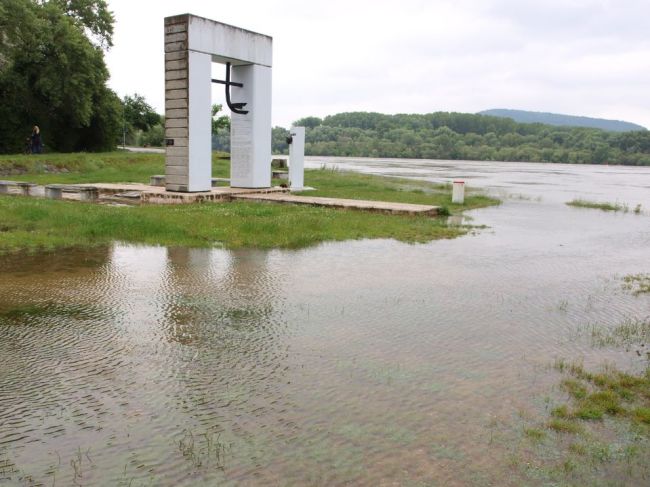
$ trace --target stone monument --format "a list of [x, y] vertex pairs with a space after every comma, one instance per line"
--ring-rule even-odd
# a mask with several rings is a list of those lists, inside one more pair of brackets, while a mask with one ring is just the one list
[[[231, 186], [243, 188], [263, 188], [271, 185], [270, 163], [271, 157], [271, 95], [272, 38], [236, 27], [189, 14], [165, 17], [165, 109], [166, 165], [165, 174], [166, 190], [188, 192], [211, 191], [211, 87], [213, 82], [225, 85], [227, 103], [231, 111]], [[212, 80], [211, 75], [212, 62], [226, 64], [226, 80]]]

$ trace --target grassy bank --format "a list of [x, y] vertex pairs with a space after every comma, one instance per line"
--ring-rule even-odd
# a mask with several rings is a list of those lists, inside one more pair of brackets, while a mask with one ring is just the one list
[[471, 189], [467, 191], [464, 205], [456, 205], [451, 203], [451, 192], [452, 188], [450, 184], [433, 184], [428, 182], [376, 176], [329, 169], [320, 169], [316, 170], [307, 170], [305, 174], [305, 184], [317, 189], [303, 193], [310, 196], [316, 196], [387, 201], [395, 202], [442, 206], [446, 207], [452, 212], [474, 208], [478, 208], [497, 204], [498, 200], [493, 199]]
[[[0, 198], [0, 252], [34, 249], [105, 244], [114, 240], [136, 243], [168, 245], [275, 248], [298, 248], [324, 241], [366, 238], [392, 238], [407, 242], [423, 242], [443, 238], [454, 238], [467, 232], [468, 228], [448, 225], [444, 218], [394, 216], [332, 209], [247, 202], [175, 206], [149, 206], [123, 207], [7, 196]], [[41, 183], [122, 182], [147, 182], [151, 175], [164, 173], [164, 157], [158, 154], [118, 153], [105, 154], [84, 154], [0, 157], [0, 171], [4, 178]], [[306, 185], [317, 186], [319, 190], [308, 194], [449, 206], [453, 212], [462, 208], [451, 204], [451, 189], [445, 186], [326, 170], [306, 171]], [[497, 204], [496, 200], [478, 194], [469, 196], [465, 208], [473, 208]], [[229, 161], [214, 157], [213, 174], [218, 177], [228, 177]]]
[[[20, 155], [0, 156], [0, 178], [33, 182], [40, 184], [55, 183], [67, 184], [101, 182], [112, 183], [129, 182], [148, 183], [151, 175], [158, 174], [164, 174], [164, 154], [117, 152], [95, 154], [87, 153], [28, 155]], [[229, 173], [229, 162], [215, 153], [213, 157], [213, 177], [227, 177]]]

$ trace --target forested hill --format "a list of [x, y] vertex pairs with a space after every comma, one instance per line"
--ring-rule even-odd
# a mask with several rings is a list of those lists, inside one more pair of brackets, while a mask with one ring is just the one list
[[[587, 128], [559, 127], [541, 124], [522, 124], [509, 119], [484, 115], [440, 112], [427, 114], [403, 114], [391, 115], [363, 112], [350, 112], [324, 117], [305, 117], [294, 124], [306, 127], [306, 154], [312, 155], [407, 158], [486, 160], [611, 164], [650, 165], [650, 131], [617, 133]], [[285, 138], [289, 131], [277, 126], [273, 131], [273, 149], [275, 153], [286, 153], [288, 148]]]
[[646, 130], [646, 128], [636, 124], [624, 121], [603, 119], [542, 112], [506, 109], [491, 109], [480, 112], [478, 114], [510, 118], [517, 122], [524, 123], [541, 123], [556, 126], [562, 126], [583, 127], [596, 128], [609, 131], [620, 132]]

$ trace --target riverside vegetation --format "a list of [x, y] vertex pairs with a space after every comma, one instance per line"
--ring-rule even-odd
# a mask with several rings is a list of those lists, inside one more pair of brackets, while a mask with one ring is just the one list
[[[425, 242], [435, 239], [456, 237], [469, 232], [468, 226], [449, 225], [445, 219], [420, 216], [406, 217], [314, 207], [243, 202], [166, 206], [144, 205], [129, 207], [7, 196], [0, 199], [0, 252], [105, 244], [115, 240], [134, 243], [211, 247], [299, 248], [323, 241], [368, 238], [393, 238], [407, 242]], [[40, 184], [96, 182], [147, 182], [150, 175], [164, 172], [164, 156], [159, 154], [136, 154], [115, 152], [103, 154], [59, 154], [43, 157], [21, 156], [0, 156], [0, 173], [6, 178], [36, 182]], [[498, 200], [470, 192], [463, 206], [451, 204], [450, 186], [326, 170], [306, 171], [306, 183], [320, 188], [313, 195], [427, 204], [442, 206], [445, 213], [497, 204]], [[214, 154], [212, 174], [216, 177], [229, 177], [229, 161], [220, 154]]]
[[[363, 112], [341, 113], [323, 118], [307, 117], [293, 123], [306, 127], [306, 154], [328, 156], [414, 158], [465, 160], [480, 160], [602, 164], [650, 165], [650, 132], [644, 130], [620, 133], [581, 127], [561, 127], [541, 124], [518, 123], [511, 119], [485, 115], [440, 112], [425, 114], [403, 114], [391, 115]], [[274, 152], [288, 151], [285, 139], [288, 130], [277, 126], [273, 131]]]

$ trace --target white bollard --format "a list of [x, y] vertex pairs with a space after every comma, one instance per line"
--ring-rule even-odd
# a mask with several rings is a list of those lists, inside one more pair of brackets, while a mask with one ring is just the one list
[[457, 204], [464, 204], [464, 185], [465, 185], [464, 181], [458, 180], [453, 181], [452, 203]]
[[302, 190], [304, 187], [304, 157], [305, 135], [305, 127], [292, 127], [290, 130], [291, 138], [289, 161], [289, 182], [291, 190]]

